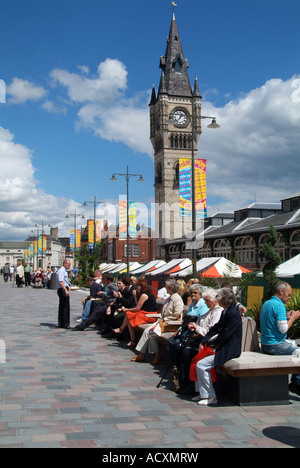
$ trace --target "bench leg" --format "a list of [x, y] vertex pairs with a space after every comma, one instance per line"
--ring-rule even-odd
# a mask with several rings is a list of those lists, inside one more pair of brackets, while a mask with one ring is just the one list
[[218, 379], [216, 385], [217, 394], [226, 396], [240, 406], [279, 405], [285, 405], [289, 404], [289, 396], [288, 375], [267, 376], [247, 377], [236, 378], [218, 371], [217, 373]]

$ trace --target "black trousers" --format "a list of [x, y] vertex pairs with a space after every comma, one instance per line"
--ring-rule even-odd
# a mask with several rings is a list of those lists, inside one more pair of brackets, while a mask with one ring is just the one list
[[109, 305], [109, 304], [104, 301], [97, 301], [92, 304], [92, 305], [90, 314], [88, 318], [75, 327], [76, 330], [83, 330], [87, 328], [94, 323], [99, 323], [100, 321], [100, 326], [101, 326], [106, 315], [106, 311]]
[[67, 296], [62, 288], [58, 288], [57, 293], [59, 298], [58, 319], [58, 327], [61, 328], [65, 328], [69, 327], [70, 323], [70, 303], [69, 296]]

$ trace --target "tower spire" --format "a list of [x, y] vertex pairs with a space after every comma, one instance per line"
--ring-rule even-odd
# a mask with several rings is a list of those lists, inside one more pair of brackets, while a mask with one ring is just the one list
[[188, 73], [189, 64], [187, 60], [184, 56], [181, 42], [174, 12], [173, 12], [169, 35], [167, 41], [167, 46], [165, 56], [162, 56], [160, 60], [160, 67], [162, 70], [162, 77], [164, 74], [164, 91], [169, 95], [191, 97], [192, 95], [192, 91]]

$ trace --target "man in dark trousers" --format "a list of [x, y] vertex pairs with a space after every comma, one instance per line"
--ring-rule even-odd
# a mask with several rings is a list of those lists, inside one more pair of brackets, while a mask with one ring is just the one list
[[112, 274], [103, 275], [103, 282], [106, 286], [106, 290], [103, 294], [103, 300], [92, 303], [91, 312], [88, 318], [72, 329], [74, 331], [83, 331], [91, 325], [100, 321], [106, 313], [107, 309], [115, 303], [116, 299], [114, 292], [118, 292], [118, 288], [115, 282], [114, 283], [114, 278]]
[[69, 270], [71, 266], [70, 260], [65, 259], [62, 266], [56, 273], [57, 293], [59, 297], [58, 320], [58, 327], [68, 329], [70, 324], [70, 302], [69, 298], [70, 294], [69, 287], [70, 289], [70, 282], [67, 270]]

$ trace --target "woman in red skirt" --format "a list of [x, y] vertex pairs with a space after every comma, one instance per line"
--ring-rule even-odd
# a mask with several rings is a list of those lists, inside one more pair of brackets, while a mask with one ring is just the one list
[[127, 326], [130, 334], [130, 342], [126, 345], [129, 347], [134, 347], [136, 343], [135, 342], [135, 333], [134, 328], [140, 324], [149, 323], [153, 323], [157, 320], [153, 317], [148, 317], [147, 314], [157, 313], [157, 305], [156, 300], [149, 287], [147, 281], [143, 280], [140, 280], [137, 285], [136, 302], [136, 307], [131, 309], [122, 309], [126, 312], [126, 316], [120, 328], [115, 329], [114, 332], [118, 334], [123, 333], [123, 332]]

